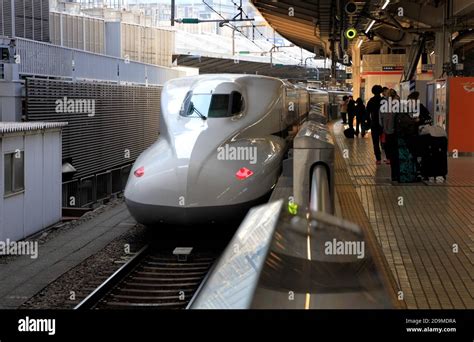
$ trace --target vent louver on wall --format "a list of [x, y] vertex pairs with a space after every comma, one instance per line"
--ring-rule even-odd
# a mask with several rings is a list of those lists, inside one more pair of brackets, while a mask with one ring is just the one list
[[[116, 167], [133, 162], [141, 152], [158, 139], [159, 127], [160, 99], [162, 87], [129, 86], [92, 82], [78, 82], [36, 79], [28, 78], [26, 82], [26, 104], [27, 120], [32, 121], [53, 121], [68, 122], [68, 126], [63, 131], [63, 159], [72, 158], [72, 164], [77, 170], [74, 179], [90, 175]], [[57, 105], [65, 102], [63, 97], [67, 97], [68, 102], [62, 112], [56, 112]], [[94, 100], [94, 116], [90, 116], [87, 105], [93, 102], [82, 102]]]
[[[34, 40], [49, 42], [49, 0], [13, 0], [14, 9], [12, 18], [12, 0], [4, 0], [0, 2], [0, 35], [11, 37], [14, 35], [17, 37], [21, 37]], [[15, 27], [15, 34], [13, 34], [13, 24]]]

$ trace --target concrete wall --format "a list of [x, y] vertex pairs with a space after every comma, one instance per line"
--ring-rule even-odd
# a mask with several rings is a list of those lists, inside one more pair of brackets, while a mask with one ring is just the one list
[[382, 54], [378, 55], [364, 55], [362, 59], [361, 68], [361, 75], [365, 80], [365, 102], [373, 96], [371, 90], [374, 85], [379, 84], [379, 85], [394, 89], [399, 93], [400, 87], [400, 82], [402, 78], [403, 70], [386, 70], [387, 67], [401, 68], [405, 65], [406, 57], [404, 54], [397, 55], [397, 54]]
[[367, 74], [363, 76], [365, 80], [365, 101], [368, 101], [373, 95], [371, 91], [372, 87], [377, 84], [383, 86], [394, 89], [399, 93], [400, 87], [401, 74], [385, 74], [379, 73], [381, 74]]
[[117, 22], [106, 22], [105, 27], [105, 44], [106, 50], [105, 54], [107, 55], [122, 58], [121, 35], [121, 23]]
[[4, 81], [0, 81], [0, 121], [12, 122], [21, 120], [22, 109], [21, 98], [21, 94], [22, 86], [20, 82]]
[[[36, 132], [19, 133], [15, 135], [7, 135], [0, 138], [0, 150], [1, 154], [0, 163], [0, 241], [7, 239], [16, 240], [24, 238], [61, 220], [61, 167], [62, 163], [61, 156], [61, 134], [59, 130], [48, 130], [42, 133]], [[4, 154], [13, 152], [17, 149], [24, 150], [25, 184], [25, 191], [4, 197]]]

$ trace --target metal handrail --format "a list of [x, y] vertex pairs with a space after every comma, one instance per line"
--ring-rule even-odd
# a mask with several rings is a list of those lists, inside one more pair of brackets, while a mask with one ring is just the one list
[[323, 212], [331, 214], [333, 213], [333, 211], [330, 190], [329, 179], [326, 165], [320, 164], [316, 164], [312, 170], [311, 186], [310, 195], [310, 211]]

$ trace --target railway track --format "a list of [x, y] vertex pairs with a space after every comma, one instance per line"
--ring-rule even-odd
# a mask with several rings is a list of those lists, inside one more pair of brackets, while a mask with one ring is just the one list
[[200, 248], [192, 251], [189, 255], [181, 254], [177, 255], [175, 250], [171, 248], [162, 248], [152, 245], [148, 245], [143, 248], [130, 259], [125, 264], [75, 307], [75, 309], [172, 309], [184, 309], [187, 305], [210, 269], [219, 254], [215, 249], [207, 248]]

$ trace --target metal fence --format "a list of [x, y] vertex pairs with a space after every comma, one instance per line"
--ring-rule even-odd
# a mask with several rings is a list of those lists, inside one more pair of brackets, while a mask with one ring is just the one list
[[159, 85], [163, 84], [170, 79], [185, 76], [185, 72], [165, 67], [125, 60], [120, 58], [87, 52], [76, 49], [62, 47], [47, 43], [30, 40], [29, 39], [17, 38], [16, 43], [16, 53], [20, 56], [19, 73], [24, 76], [34, 76], [61, 77], [76, 80], [98, 80], [111, 81], [119, 83], [129, 83]]
[[[26, 84], [26, 116], [28, 121], [55, 122], [67, 122], [68, 126], [63, 129], [62, 157], [69, 160], [77, 171], [74, 175], [74, 179], [78, 179], [133, 162], [139, 155], [143, 151], [158, 139], [159, 125], [161, 86], [142, 86], [136, 85], [124, 86], [94, 82], [81, 82], [35, 79], [28, 78]], [[94, 106], [93, 116], [85, 111], [79, 113], [66, 110], [57, 107], [58, 101], [64, 104], [74, 100], [85, 101]]]
[[44, 41], [49, 41], [49, 0], [2, 0], [0, 3], [0, 36], [15, 36]]
[[91, 206], [95, 203], [102, 200], [110, 198], [124, 190], [128, 177], [132, 167], [132, 163], [124, 166], [113, 169], [94, 175], [64, 182], [62, 185], [62, 203], [63, 207], [74, 207], [78, 208]]

